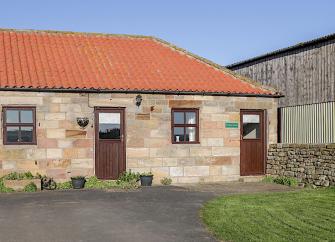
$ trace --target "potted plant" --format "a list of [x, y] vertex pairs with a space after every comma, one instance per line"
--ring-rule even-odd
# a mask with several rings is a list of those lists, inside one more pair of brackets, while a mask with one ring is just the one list
[[146, 173], [142, 173], [140, 176], [141, 186], [151, 186], [152, 184], [153, 176], [154, 175], [150, 172]]
[[80, 189], [84, 188], [84, 187], [86, 180], [84, 176], [74, 176], [76, 177], [71, 177], [72, 185], [73, 188], [76, 189]]

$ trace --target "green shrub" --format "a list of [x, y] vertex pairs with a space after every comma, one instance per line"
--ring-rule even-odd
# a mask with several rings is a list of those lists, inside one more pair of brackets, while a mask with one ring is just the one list
[[137, 182], [139, 180], [140, 174], [138, 173], [134, 173], [130, 171], [132, 170], [124, 172], [120, 175], [120, 176], [117, 181], [117, 184], [125, 182]]
[[262, 182], [269, 183], [274, 183], [274, 177], [272, 176], [267, 176], [263, 178], [262, 181]]
[[161, 179], [161, 184], [164, 185], [171, 185], [172, 181], [172, 179], [167, 177], [165, 177]]
[[122, 182], [122, 181], [117, 183], [117, 187], [115, 188], [128, 189], [134, 189], [139, 187], [138, 181], [132, 180], [134, 181], [126, 182]]
[[3, 179], [10, 180], [18, 180], [29, 179], [40, 178], [36, 176], [32, 176], [34, 175], [29, 171], [30, 172], [20, 173], [16, 172], [12, 172], [4, 176]]
[[278, 177], [274, 178], [274, 183], [280, 184], [288, 186], [296, 186], [298, 185], [298, 181], [294, 178], [288, 177], [281, 176], [283, 177]]
[[23, 190], [25, 192], [35, 192], [37, 191], [37, 187], [35, 183], [31, 182], [25, 186]]
[[271, 176], [267, 176], [261, 181], [268, 183], [274, 183], [289, 186], [297, 186], [298, 184], [298, 183], [297, 179], [290, 177], [281, 176], [275, 177]]
[[96, 189], [108, 189], [117, 186], [116, 181], [108, 180], [99, 180], [96, 176], [92, 176], [87, 179], [85, 184], [85, 188]]
[[[90, 189], [106, 189], [117, 188], [128, 189], [137, 188], [138, 186], [137, 179], [135, 175], [131, 180], [131, 176], [129, 174], [122, 180], [116, 180], [118, 181], [112, 180], [101, 180], [96, 177], [97, 176], [92, 176], [86, 179], [85, 188]], [[60, 190], [72, 189], [72, 182], [70, 181], [69, 181], [61, 183], [57, 183], [57, 189]]]
[[3, 179], [0, 179], [0, 193], [7, 193], [15, 191], [11, 188], [6, 187], [4, 184]]
[[62, 183], [57, 183], [57, 185], [56, 189], [59, 190], [63, 190], [72, 189], [72, 185], [71, 181], [67, 181]]
[[152, 172], [144, 172], [139, 175], [141, 176], [153, 176]]

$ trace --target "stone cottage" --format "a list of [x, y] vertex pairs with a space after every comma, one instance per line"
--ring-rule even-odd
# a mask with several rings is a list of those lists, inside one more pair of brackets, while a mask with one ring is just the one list
[[266, 151], [268, 144], [276, 142], [276, 114], [278, 93], [175, 46], [153, 37], [45, 31], [23, 31], [2, 29], [0, 33], [0, 102], [2, 113], [1, 117], [0, 154], [0, 175], [15, 171], [25, 171], [38, 172], [59, 180], [65, 180], [74, 175], [96, 176], [102, 179], [116, 179], [125, 169], [137, 172], [152, 172], [156, 183], [163, 177], [171, 177], [174, 183], [207, 182], [237, 180], [242, 176], [261, 175], [265, 172]]

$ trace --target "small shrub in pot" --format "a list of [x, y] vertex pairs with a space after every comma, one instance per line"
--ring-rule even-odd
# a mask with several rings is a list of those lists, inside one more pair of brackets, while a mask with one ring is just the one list
[[73, 188], [76, 189], [80, 189], [84, 188], [84, 187], [86, 180], [84, 176], [74, 176], [76, 177], [71, 177], [72, 185]]
[[151, 186], [152, 184], [153, 176], [154, 175], [150, 172], [146, 173], [142, 173], [140, 176], [141, 186]]

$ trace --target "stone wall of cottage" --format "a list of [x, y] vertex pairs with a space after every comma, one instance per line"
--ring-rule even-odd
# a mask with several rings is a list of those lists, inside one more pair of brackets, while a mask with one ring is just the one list
[[301, 182], [312, 184], [319, 186], [324, 186], [335, 185], [335, 144], [315, 144], [311, 145], [307, 144], [271, 144], [268, 151], [267, 174], [292, 177], [296, 178]]
[[[239, 179], [240, 167], [239, 128], [225, 128], [225, 122], [239, 122], [240, 116], [239, 109], [266, 109], [268, 120], [268, 143], [276, 143], [276, 99], [249, 97], [229, 97], [185, 95], [142, 95], [143, 99], [141, 107], [137, 108], [135, 104], [136, 94], [96, 94], [29, 92], [18, 92], [0, 91], [0, 105], [29, 105], [36, 106], [37, 124], [37, 145], [3, 145], [2, 129], [0, 137], [0, 175], [13, 171], [27, 171], [37, 172], [53, 177], [57, 180], [67, 180], [70, 176], [81, 175], [94, 175], [94, 106], [113, 107], [125, 107], [126, 117], [126, 168], [136, 172], [152, 171], [155, 176], [154, 182], [158, 184], [161, 177], [171, 177], [174, 183], [226, 181]], [[200, 108], [200, 144], [171, 144], [171, 107], [178, 108]], [[87, 117], [91, 120], [89, 124], [84, 130], [77, 126], [76, 117]]]

